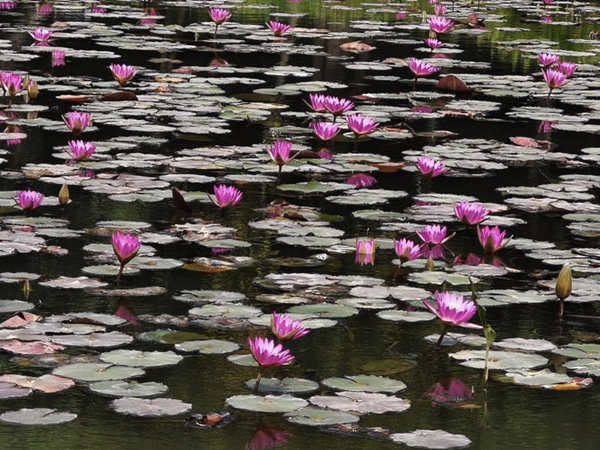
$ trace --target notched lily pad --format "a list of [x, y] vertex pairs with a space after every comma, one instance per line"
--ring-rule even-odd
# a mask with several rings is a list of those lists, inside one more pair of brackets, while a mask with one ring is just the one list
[[180, 400], [168, 398], [162, 398], [146, 399], [131, 397], [122, 397], [111, 402], [110, 406], [118, 413], [129, 415], [144, 417], [151, 417], [172, 416], [182, 414], [191, 410], [192, 404], [185, 403]]
[[53, 425], [71, 422], [77, 418], [77, 414], [59, 411], [55, 409], [41, 408], [30, 409], [28, 408], [24, 408], [19, 410], [6, 412], [0, 415], [0, 421], [11, 424], [26, 425]]

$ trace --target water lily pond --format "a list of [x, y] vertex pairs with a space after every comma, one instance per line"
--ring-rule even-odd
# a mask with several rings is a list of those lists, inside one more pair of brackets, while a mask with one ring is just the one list
[[599, 440], [600, 309], [600, 1], [541, 0], [373, 1], [345, 0], [116, 1], [0, 1], [0, 432], [2, 449], [185, 449], [350, 448], [595, 449]]

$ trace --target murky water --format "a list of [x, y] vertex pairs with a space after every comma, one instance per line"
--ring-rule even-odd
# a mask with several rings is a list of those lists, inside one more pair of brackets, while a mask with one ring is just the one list
[[[372, 310], [361, 310], [358, 315], [340, 319], [335, 327], [318, 329], [289, 345], [298, 363], [271, 373], [315, 380], [364, 373], [372, 362], [392, 361], [393, 369], [370, 372], [402, 380], [409, 387], [397, 395], [411, 401], [410, 410], [400, 413], [362, 415], [360, 427], [383, 427], [394, 433], [437, 428], [469, 437], [472, 449], [594, 449], [600, 440], [597, 385], [580, 391], [554, 391], [498, 382], [493, 376], [485, 388], [481, 371], [461, 366], [447, 355], [463, 347], [437, 349], [423, 338], [442, 329], [436, 321], [410, 323], [382, 320]], [[408, 275], [423, 268], [397, 269], [391, 249], [378, 249], [375, 266], [354, 264], [354, 253], [332, 253], [322, 267], [286, 267], [273, 258], [304, 257], [326, 251], [282, 244], [274, 233], [250, 227], [248, 223], [266, 218], [263, 209], [278, 198], [343, 217], [330, 225], [344, 231], [344, 239], [368, 235], [377, 238], [417, 237], [411, 232], [381, 230], [381, 222], [358, 219], [352, 213], [361, 208], [400, 212], [415, 204], [414, 196], [427, 193], [472, 195], [482, 202], [502, 204], [504, 197], [495, 188], [559, 183], [563, 174], [600, 175], [594, 161], [586, 166], [567, 167], [545, 162], [500, 170], [460, 171], [425, 182], [414, 172], [374, 173], [380, 189], [405, 190], [410, 196], [374, 206], [334, 204], [319, 196], [285, 196], [274, 183], [238, 183], [245, 200], [222, 216], [211, 204], [192, 201], [195, 218], [235, 227], [235, 238], [253, 244], [250, 248], [235, 249], [229, 254], [255, 258], [255, 264], [229, 271], [149, 270], [123, 278], [123, 288], [164, 286], [166, 294], [143, 297], [101, 296], [89, 291], [48, 288], [32, 281], [29, 298], [39, 316], [88, 311], [112, 314], [123, 306], [139, 317], [148, 314], [186, 315], [191, 305], [172, 299], [180, 290], [223, 290], [245, 293], [248, 303], [267, 313], [288, 309], [254, 301], [256, 295], [272, 293], [255, 282], [272, 273], [300, 272], [366, 276], [384, 279], [387, 286], [410, 285]], [[195, 73], [199, 77], [239, 76], [267, 81], [260, 86], [222, 85], [227, 97], [290, 105], [286, 111], [305, 112], [307, 95], [264, 95], [253, 90], [313, 79], [347, 84], [328, 93], [348, 98], [369, 93], [409, 93], [413, 87], [407, 69], [395, 66], [386, 71], [350, 70], [343, 64], [416, 56], [415, 46], [384, 42], [391, 39], [425, 39], [426, 29], [404, 30], [392, 12], [376, 12], [378, 6], [352, 1], [337, 3], [357, 9], [332, 9], [333, 3], [304, 0], [298, 3], [266, 1], [240, 3], [231, 21], [260, 25], [271, 19], [269, 12], [302, 13], [306, 16], [274, 18], [297, 27], [364, 32], [364, 36], [335, 39], [292, 37], [298, 44], [322, 46], [326, 56], [222, 50], [224, 42], [207, 42], [211, 34], [183, 29], [208, 20], [205, 4], [155, 4], [160, 39], [189, 44], [196, 48], [162, 52], [110, 48], [90, 38], [58, 37], [52, 44], [72, 49], [112, 51], [122, 57], [116, 61], [166, 73], [183, 66], [208, 66], [217, 55], [234, 67], [306, 66], [318, 69], [311, 78], [276, 77], [258, 72], [247, 74]], [[184, 427], [186, 415], [162, 418], [139, 418], [117, 414], [108, 407], [111, 399], [91, 394], [83, 383], [63, 392], [0, 400], [0, 412], [29, 408], [53, 408], [77, 413], [76, 421], [45, 427], [0, 424], [0, 448], [48, 449], [111, 448], [256, 448], [263, 429], [280, 437], [286, 449], [398, 448], [395, 442], [290, 424], [281, 414], [264, 414], [233, 410], [236, 419], [227, 426], [206, 431]], [[91, 243], [109, 243], [108, 233], [94, 231], [97, 222], [111, 220], [148, 222], [155, 232], [167, 234], [172, 225], [192, 221], [177, 212], [170, 197], [159, 202], [116, 202], [101, 194], [70, 186], [72, 203], [65, 207], [42, 207], [32, 215], [68, 219], [70, 229], [87, 231], [78, 238], [46, 238], [48, 244], [68, 249], [67, 257], [40, 253], [14, 254], [0, 257], [0, 272], [29, 272], [42, 275], [41, 280], [83, 276], [82, 267], [97, 264], [82, 247]], [[538, 74], [537, 62], [514, 49], [499, 48], [498, 41], [535, 38], [558, 41], [557, 48], [577, 51], [588, 47], [566, 39], [585, 39], [597, 25], [550, 25], [526, 21], [523, 12], [508, 8], [483, 12], [505, 17], [502, 22], [490, 21], [488, 34], [448, 34], [442, 40], [464, 50], [456, 59], [491, 63], [491, 68], [444, 68], [443, 73]], [[460, 99], [501, 102], [496, 110], [470, 118], [457, 114], [431, 119], [388, 117], [384, 126], [403, 128], [407, 122], [416, 132], [448, 130], [462, 138], [507, 141], [512, 135], [552, 141], [552, 150], [577, 155], [582, 148], [598, 146], [597, 134], [565, 131], [538, 132], [539, 121], [508, 117], [506, 113], [519, 106], [547, 106], [544, 94], [525, 98], [493, 97], [476, 93]], [[222, 355], [187, 355], [177, 366], [147, 369], [142, 381], [157, 381], [168, 385], [168, 396], [192, 404], [193, 414], [225, 410], [225, 398], [248, 392], [243, 383], [256, 375], [256, 369], [232, 364]], [[558, 345], [598, 339], [598, 302], [567, 304], [567, 319], [561, 323], [556, 319], [556, 302], [488, 308], [488, 320], [497, 332], [497, 340], [514, 337], [545, 339]], [[266, 144], [287, 125], [307, 127], [308, 118], [274, 112], [266, 120], [232, 121], [227, 134], [183, 136], [179, 133], [144, 133], [97, 121], [98, 130], [84, 135], [86, 140], [113, 142], [122, 135], [165, 137], [161, 145], [140, 145], [135, 152], [173, 156], [179, 151], [201, 147]], [[41, 94], [34, 103], [50, 106], [39, 115], [56, 121], [74, 105], [54, 99], [64, 92], [43, 89], [44, 84], [78, 85], [85, 94], [93, 93], [81, 80], [109, 82], [108, 59], [68, 57], [65, 66], [51, 67], [49, 52], [28, 62], [1, 62], [1, 71], [21, 70], [40, 78]], [[66, 21], [68, 32], [77, 34], [78, 22], [102, 22], [123, 30], [122, 24], [138, 25], [139, 19], [118, 16], [120, 10], [142, 13], [142, 5], [116, 1], [106, 17], [55, 6], [53, 12], [40, 18], [33, 3], [19, 4], [16, 15], [0, 14], [0, 34], [17, 53], [32, 43], [20, 29]], [[71, 137], [67, 133], [23, 125], [27, 138], [15, 146], [8, 146], [0, 178], [1, 191], [34, 189], [55, 197], [61, 184], [10, 176], [29, 163], [60, 163], [51, 155]], [[570, 233], [560, 211], [530, 213], [511, 207], [501, 214], [526, 221], [508, 228], [514, 237], [553, 242], [559, 249], [597, 247], [597, 238], [583, 238]], [[535, 289], [538, 279], [553, 280], [560, 266], [543, 264], [515, 247], [500, 252], [503, 265], [520, 271], [486, 279], [477, 289]], [[350, 138], [328, 146], [337, 155], [351, 152], [372, 153], [410, 164], [403, 152], [451, 141], [423, 136], [406, 139], [369, 139], [355, 146]], [[428, 394], [436, 383], [459, 379], [474, 391], [465, 408], [435, 405]], [[209, 248], [181, 240], [169, 245], [156, 245], [158, 256], [189, 263], [197, 257], [218, 258]], [[218, 177], [249, 172], [238, 169], [211, 169], [192, 171], [164, 167], [118, 168], [97, 169], [96, 176], [114, 171], [156, 177], [170, 173], [195, 173]], [[448, 99], [436, 98], [435, 84], [419, 83], [418, 91], [433, 93], [431, 98], [383, 98], [377, 105], [402, 107], [429, 106], [441, 111]], [[482, 251], [473, 233], [450, 223], [457, 236], [449, 242], [445, 261]], [[185, 329], [206, 338], [230, 340], [244, 346], [248, 335], [265, 334], [265, 328], [226, 330], [193, 326]], [[52, 369], [24, 365], [5, 352], [0, 357], [1, 372], [38, 376]], [[339, 50], [339, 44], [360, 39], [378, 48], [356, 56]], [[117, 329], [131, 335], [168, 327], [141, 321]], [[589, 110], [583, 106], [554, 99], [552, 105], [573, 116]], [[127, 349], [173, 351], [172, 345], [134, 341]], [[3, 284], [3, 299], [23, 299], [22, 283]], [[289, 184], [310, 180], [313, 173], [284, 172], [282, 182]], [[381, 4], [391, 11], [419, 11], [428, 4]], [[213, 185], [174, 182], [181, 191], [209, 191]], [[0, 221], [4, 230], [16, 229], [5, 220], [21, 213], [5, 205]], [[544, 352], [553, 371], [564, 372], [562, 357]], [[316, 151], [323, 147], [313, 138], [301, 135], [296, 142]], [[142, 75], [140, 95], [156, 95], [156, 87]], [[96, 348], [68, 347], [66, 354], [99, 353]], [[597, 56], [565, 58], [590, 65], [599, 63]], [[350, 174], [316, 176], [321, 180], [343, 182]], [[135, 36], [152, 36], [150, 28], [124, 29]], [[244, 40], [244, 34], [223, 32], [218, 38]], [[554, 20], [573, 20], [568, 5]], [[116, 92], [116, 85], [97, 84], [98, 92]], [[152, 116], [151, 122], [169, 125], [172, 118]], [[264, 160], [266, 175], [276, 175], [271, 164]], [[529, 28], [525, 31], [497, 31], [499, 27]], [[398, 361], [410, 361], [414, 366], [399, 369]], [[368, 36], [380, 27], [388, 36]], [[373, 105], [363, 97], [356, 99], [359, 106]], [[115, 277], [99, 277], [112, 287]], [[358, 20], [374, 21], [355, 29]], [[419, 285], [433, 292], [439, 285]], [[414, 16], [404, 22], [419, 23]]]

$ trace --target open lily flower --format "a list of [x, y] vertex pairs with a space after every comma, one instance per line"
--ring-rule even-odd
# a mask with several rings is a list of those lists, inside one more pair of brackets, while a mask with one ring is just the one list
[[468, 322], [475, 314], [477, 310], [476, 306], [472, 300], [465, 300], [463, 296], [455, 293], [445, 292], [441, 292], [435, 291], [436, 307], [430, 305], [427, 301], [423, 300], [424, 305], [446, 325], [463, 327], [465, 328], [480, 329], [484, 327]]

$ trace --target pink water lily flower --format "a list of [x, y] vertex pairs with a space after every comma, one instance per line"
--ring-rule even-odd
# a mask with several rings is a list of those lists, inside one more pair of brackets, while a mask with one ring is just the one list
[[122, 86], [126, 85], [137, 73], [136, 69], [132, 66], [123, 64], [110, 64], [109, 68], [115, 80]]
[[310, 125], [313, 130], [316, 136], [320, 139], [324, 141], [328, 141], [336, 137], [340, 130], [336, 124], [328, 122], [314, 122]]
[[330, 161], [333, 160], [333, 154], [326, 149], [327, 148], [323, 148], [316, 154], [320, 157], [319, 158]]
[[484, 207], [481, 204], [468, 202], [462, 202], [455, 205], [454, 210], [455, 214], [459, 221], [468, 225], [477, 225], [487, 219], [490, 212]]
[[63, 120], [67, 126], [72, 132], [75, 136], [79, 134], [92, 124], [92, 118], [91, 114], [83, 112], [69, 112], [63, 116]]
[[69, 147], [66, 151], [71, 157], [73, 160], [78, 161], [86, 160], [95, 153], [96, 147], [93, 143], [81, 141], [82, 140], [72, 140], [67, 142]]
[[435, 5], [434, 8], [434, 14], [437, 16], [442, 16], [447, 12], [447, 8], [443, 5]]
[[498, 226], [492, 227], [485, 226], [481, 227], [478, 226], [477, 230], [479, 241], [481, 245], [486, 253], [493, 253], [503, 248], [510, 240], [510, 238], [506, 239], [506, 231], [501, 231]]
[[576, 63], [566, 62], [562, 62], [557, 66], [557, 70], [561, 72], [568, 78], [572, 76], [576, 70], [578, 65]]
[[556, 88], [564, 86], [568, 81], [567, 77], [564, 73], [554, 69], [550, 68], [542, 71], [543, 77], [549, 89], [549, 92], [547, 98], [549, 99], [552, 92]]
[[453, 237], [455, 233], [447, 236], [447, 227], [439, 225], [427, 225], [420, 231], [415, 232], [423, 242], [429, 244], [443, 244], [449, 240]]
[[553, 19], [552, 16], [543, 16], [540, 18], [540, 22], [543, 23], [552, 23]]
[[0, 82], [3, 88], [7, 95], [11, 96], [15, 96], [24, 89], [24, 80], [22, 76], [18, 74], [7, 72], [2, 72], [0, 75]]
[[54, 50], [52, 53], [51, 59], [51, 63], [52, 67], [57, 67], [66, 65], [65, 64], [65, 52], [61, 50]]
[[396, 13], [395, 18], [398, 20], [404, 19], [408, 17], [408, 12], [404, 11], [401, 11]]
[[481, 329], [482, 326], [468, 322], [475, 314], [477, 310], [475, 303], [470, 300], [465, 300], [463, 296], [458, 294], [445, 291], [441, 293], [437, 291], [435, 293], [436, 307], [431, 306], [426, 300], [423, 300], [424, 305], [446, 325], [475, 329]]
[[29, 31], [30, 36], [35, 40], [38, 42], [45, 42], [49, 41], [52, 37], [53, 35], [52, 31], [42, 28], [37, 28], [30, 32]]
[[335, 122], [336, 117], [354, 108], [354, 103], [347, 99], [340, 98], [333, 96], [325, 96], [323, 101], [323, 105], [326, 111], [330, 112], [334, 117]]
[[31, 190], [25, 191], [18, 191], [16, 200], [18, 206], [25, 211], [29, 211], [35, 209], [41, 205], [45, 196], [39, 192]]
[[461, 381], [457, 379], [451, 379], [446, 389], [442, 383], [436, 383], [427, 395], [432, 399], [432, 403], [442, 405], [460, 405], [470, 400], [473, 396], [473, 392], [472, 388], [466, 385]]
[[377, 128], [379, 124], [371, 118], [367, 116], [362, 116], [359, 114], [354, 114], [352, 115], [346, 116], [346, 122], [349, 128], [354, 132], [355, 136], [359, 137], [365, 135], [373, 133]]
[[53, 11], [53, 6], [45, 2], [42, 3], [42, 4], [37, 7], [37, 15], [42, 16], [42, 17], [51, 14]]
[[322, 94], [309, 94], [310, 105], [309, 105], [314, 112], [323, 112], [325, 111], [325, 107], [324, 103], [325, 99], [326, 96]]
[[560, 57], [558, 55], [551, 53], [546, 52], [542, 52], [538, 54], [538, 62], [544, 67], [552, 66], [552, 65], [556, 64], [560, 61]]
[[410, 240], [406, 239], [401, 239], [394, 242], [394, 249], [396, 254], [402, 263], [416, 259], [422, 254], [422, 247]]
[[271, 330], [273, 333], [280, 341], [285, 340], [296, 340], [308, 334], [311, 330], [306, 329], [301, 321], [297, 320], [292, 320], [288, 315], [282, 314], [278, 314], [274, 312], [271, 318]]
[[439, 244], [431, 246], [425, 244], [421, 246], [422, 250], [421, 255], [424, 259], [433, 259], [431, 260], [446, 259], [446, 254], [443, 245]]
[[268, 151], [269, 155], [274, 162], [279, 166], [279, 172], [281, 172], [282, 166], [288, 163], [296, 157], [299, 153], [292, 155], [291, 151], [293, 144], [288, 141], [276, 141]]
[[433, 178], [441, 175], [446, 172], [446, 167], [441, 161], [437, 161], [431, 158], [427, 157], [419, 157], [416, 162], [416, 165], [421, 174], [429, 178]]
[[440, 69], [439, 67], [435, 66], [424, 61], [419, 59], [413, 58], [407, 59], [409, 69], [413, 72], [415, 78], [421, 77], [428, 76], [439, 71]]
[[107, 12], [107, 9], [102, 6], [95, 3], [94, 3], [91, 8], [91, 12], [97, 14], [103, 14]]
[[291, 29], [291, 26], [286, 24], [274, 21], [268, 21], [270, 22], [266, 23], [267, 27], [272, 31], [275, 36], [281, 36], [286, 33]]
[[17, 4], [16, 2], [10, 1], [2, 1], [4, 2], [0, 2], [0, 10], [12, 10], [16, 8]]
[[111, 241], [114, 252], [122, 267], [124, 266], [136, 256], [141, 246], [140, 240], [137, 236], [119, 231], [115, 231], [112, 235]]
[[354, 174], [346, 180], [346, 183], [354, 186], [358, 188], [367, 188], [375, 184], [378, 181], [373, 177], [366, 174]]
[[444, 16], [440, 16], [436, 15], [428, 18], [427, 21], [429, 25], [431, 31], [437, 33], [442, 34], [446, 33], [451, 30], [455, 23], [450, 19]]
[[361, 265], [369, 264], [372, 265], [374, 264], [375, 256], [375, 240], [371, 239], [367, 240], [363, 240], [357, 239], [356, 241], [355, 258], [355, 262]]
[[209, 8], [209, 15], [211, 19], [217, 26], [227, 21], [231, 18], [232, 14], [229, 10], [221, 8]]
[[213, 189], [214, 193], [214, 196], [208, 195], [209, 199], [217, 206], [220, 208], [225, 208], [230, 207], [235, 205], [240, 202], [243, 196], [241, 191], [234, 186], [220, 185], [214, 185]]
[[255, 361], [262, 367], [280, 366], [283, 365], [288, 364], [294, 360], [294, 356], [286, 349], [284, 350], [283, 346], [270, 339], [257, 336], [256, 337], [248, 339], [250, 350]]
[[444, 45], [443, 44], [440, 40], [433, 38], [427, 38], [425, 41], [426, 45], [431, 48], [431, 50], [437, 49], [442, 47]]

